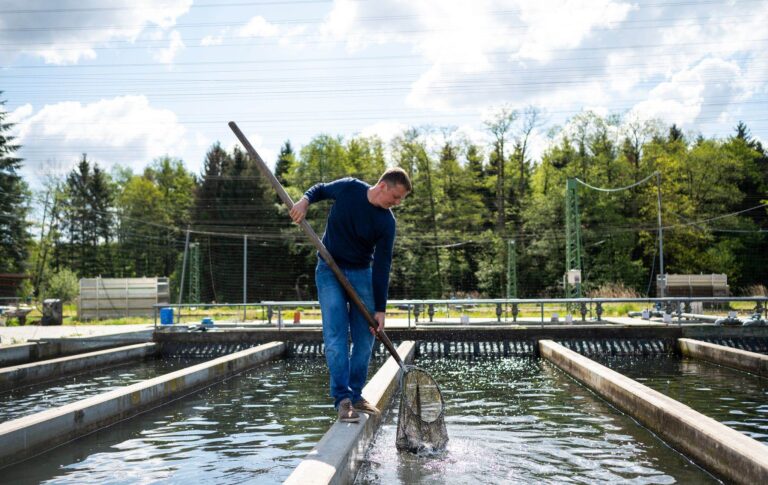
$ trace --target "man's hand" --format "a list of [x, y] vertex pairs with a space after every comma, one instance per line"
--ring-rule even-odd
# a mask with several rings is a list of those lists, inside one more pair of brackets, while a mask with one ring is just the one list
[[294, 204], [289, 213], [293, 221], [298, 225], [305, 218], [309, 203], [308, 199], [306, 197], [302, 197], [298, 202]]
[[369, 327], [370, 332], [375, 336], [379, 331], [380, 333], [383, 329], [384, 331], [385, 323], [385, 312], [376, 312], [374, 316], [374, 318], [378, 324], [378, 327], [375, 331], [374, 329]]

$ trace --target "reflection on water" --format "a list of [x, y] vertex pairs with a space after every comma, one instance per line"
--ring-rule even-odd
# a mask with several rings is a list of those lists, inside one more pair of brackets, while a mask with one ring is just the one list
[[325, 359], [287, 359], [265, 364], [200, 392], [95, 433], [36, 458], [3, 471], [6, 483], [95, 484], [130, 484], [141, 483], [198, 484], [281, 483], [316, 443], [335, 420], [332, 402], [328, 395]]
[[636, 380], [651, 388], [683, 403], [700, 412], [761, 442], [768, 444], [768, 379], [763, 378], [700, 360], [674, 356], [650, 356], [644, 357], [606, 358], [600, 360], [603, 364]]
[[715, 479], [660, 441], [646, 430], [593, 395], [546, 361], [523, 357], [469, 362], [460, 360], [420, 361], [419, 365], [432, 374], [441, 386], [446, 403], [446, 421], [450, 439], [446, 453], [436, 457], [418, 457], [395, 449], [397, 406], [393, 406], [368, 453], [366, 462], [358, 475], [357, 483], [405, 484], [424, 483], [444, 484], [515, 483], [716, 483]]
[[0, 393], [0, 422], [8, 421], [87, 398], [125, 386], [162, 375], [202, 361], [200, 360], [192, 361], [188, 359], [150, 359], [97, 370], [16, 389]]

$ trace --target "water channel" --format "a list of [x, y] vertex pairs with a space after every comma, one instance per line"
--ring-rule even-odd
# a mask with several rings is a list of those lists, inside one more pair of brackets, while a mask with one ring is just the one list
[[144, 360], [100, 369], [18, 388], [0, 393], [0, 422], [15, 419], [107, 392], [120, 387], [133, 384], [201, 362], [203, 360], [177, 359], [164, 359], [158, 358]]
[[674, 356], [634, 356], [596, 359], [612, 369], [636, 380], [649, 387], [689, 406], [693, 409], [768, 445], [768, 379], [700, 360]]
[[513, 357], [471, 361], [455, 359], [421, 360], [417, 363], [431, 373], [442, 387], [446, 405], [446, 422], [450, 439], [446, 453], [436, 457], [420, 457], [397, 451], [394, 445], [397, 419], [397, 399], [387, 414], [357, 479], [358, 484], [396, 484], [559, 483], [630, 483], [655, 484], [684, 483], [719, 483], [715, 478], [664, 443], [644, 428], [597, 397], [547, 361], [526, 357]]
[[324, 358], [290, 358], [261, 365], [235, 377], [178, 400], [97, 432], [38, 457], [2, 470], [5, 483], [23, 484], [134, 484], [138, 483], [193, 484], [280, 483], [285, 479], [335, 421], [335, 413], [328, 392]]

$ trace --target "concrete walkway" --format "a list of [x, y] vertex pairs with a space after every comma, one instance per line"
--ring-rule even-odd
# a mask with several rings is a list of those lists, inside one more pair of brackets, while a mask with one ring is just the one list
[[113, 335], [142, 331], [150, 331], [154, 329], [154, 324], [148, 324], [120, 325], [87, 325], [65, 326], [34, 326], [0, 327], [0, 346], [12, 345], [26, 342], [32, 340], [62, 338], [77, 338]]

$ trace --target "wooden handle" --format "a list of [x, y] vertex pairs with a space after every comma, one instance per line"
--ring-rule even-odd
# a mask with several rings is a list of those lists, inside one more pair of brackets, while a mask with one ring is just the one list
[[[405, 368], [403, 362], [384, 330], [377, 332], [378, 324], [346, 277], [342, 272], [327, 249], [305, 218], [299, 225], [306, 235], [317, 249], [320, 255], [334, 273], [353, 303], [365, 317], [368, 324], [375, 331], [377, 336], [391, 354], [401, 368]], [[282, 201], [289, 209], [293, 208], [294, 203], [283, 187], [238, 127], [235, 122], [229, 121], [229, 126], [245, 148], [247, 152], [254, 160], [260, 172], [270, 183]]]

